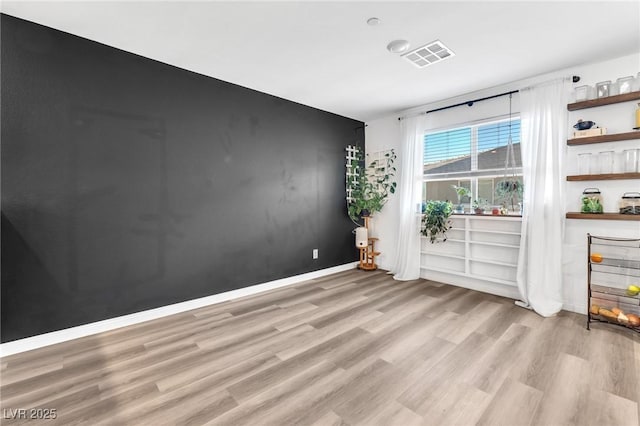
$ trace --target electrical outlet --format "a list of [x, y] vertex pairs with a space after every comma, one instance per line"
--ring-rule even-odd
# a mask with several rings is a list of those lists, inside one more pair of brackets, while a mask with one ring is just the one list
[[313, 249], [313, 251], [312, 255], [313, 259], [318, 259], [318, 249]]

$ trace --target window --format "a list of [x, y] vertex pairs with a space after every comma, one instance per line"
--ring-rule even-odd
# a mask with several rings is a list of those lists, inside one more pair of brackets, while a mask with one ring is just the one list
[[[505, 180], [505, 175], [522, 183], [522, 167], [520, 147], [520, 120], [517, 116], [511, 120], [506, 119], [469, 125], [425, 134], [424, 140], [424, 153], [423, 170], [424, 174], [423, 199], [446, 200], [452, 201], [456, 205], [461, 205], [468, 212], [474, 199], [483, 199], [487, 201], [488, 206], [497, 207], [506, 201], [509, 209], [518, 210], [516, 205], [521, 199], [507, 201], [496, 189], [501, 181]], [[454, 186], [464, 187], [470, 189], [471, 195], [459, 198]], [[508, 149], [509, 131], [510, 124], [513, 150], [511, 156]], [[505, 172], [506, 161], [509, 155], [512, 159], [509, 165], [516, 165]]]

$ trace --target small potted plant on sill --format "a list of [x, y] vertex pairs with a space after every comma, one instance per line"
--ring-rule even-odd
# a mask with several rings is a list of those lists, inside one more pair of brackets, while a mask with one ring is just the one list
[[475, 214], [484, 214], [484, 212], [488, 207], [489, 206], [488, 201], [482, 198], [480, 198], [473, 201], [473, 207]]
[[458, 213], [464, 213], [464, 206], [462, 201], [465, 197], [469, 197], [471, 194], [471, 190], [468, 188], [461, 186], [456, 185], [452, 185], [452, 187], [456, 192], [458, 200], [458, 203], [455, 208], [455, 212]]
[[446, 241], [446, 233], [452, 226], [449, 218], [453, 211], [453, 206], [451, 202], [446, 201], [428, 200], [424, 208], [424, 215], [422, 221], [422, 225], [421, 234], [425, 236], [429, 237], [431, 243], [435, 243], [437, 240]]

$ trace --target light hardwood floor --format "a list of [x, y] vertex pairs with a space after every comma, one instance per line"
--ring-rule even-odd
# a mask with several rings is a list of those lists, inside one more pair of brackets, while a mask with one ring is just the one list
[[382, 271], [366, 272], [353, 270], [296, 285], [1, 359], [1, 388], [2, 424], [32, 423], [22, 419], [10, 419], [21, 407], [29, 418], [31, 409], [56, 409], [54, 424], [125, 425], [199, 424], [218, 425], [546, 425], [638, 426], [640, 393], [640, 336], [630, 331], [595, 323], [589, 332], [585, 330], [585, 316], [564, 312], [546, 320], [513, 304], [512, 300], [425, 280], [398, 282]]

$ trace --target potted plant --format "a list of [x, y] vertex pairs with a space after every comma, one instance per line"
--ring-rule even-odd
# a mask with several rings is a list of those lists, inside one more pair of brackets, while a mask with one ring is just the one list
[[487, 209], [489, 204], [488, 201], [482, 198], [480, 198], [473, 201], [473, 207], [475, 214], [484, 214], [485, 209]]
[[356, 151], [356, 160], [348, 165], [348, 171], [351, 176], [355, 176], [355, 179], [348, 179], [347, 184], [351, 194], [351, 198], [347, 205], [349, 218], [360, 227], [358, 222], [362, 217], [366, 217], [376, 212], [380, 212], [387, 201], [389, 194], [395, 193], [397, 184], [394, 180], [396, 169], [393, 165], [397, 157], [393, 149], [388, 153], [386, 153], [383, 159], [372, 161], [366, 169], [364, 166], [364, 158], [360, 151]]
[[503, 206], [510, 204], [512, 208], [512, 212], [516, 210], [516, 206], [522, 198], [523, 192], [523, 183], [518, 180], [514, 178], [512, 179], [505, 179], [497, 183], [495, 191], [497, 198], [502, 202]]
[[438, 238], [441, 238], [443, 242], [446, 241], [446, 233], [452, 226], [449, 218], [453, 211], [452, 203], [448, 201], [429, 200], [426, 203], [424, 210], [424, 215], [422, 221], [422, 225], [421, 234], [425, 236], [429, 237], [431, 243], [435, 243]]
[[458, 204], [456, 205], [455, 212], [458, 213], [464, 213], [464, 206], [462, 203], [463, 198], [471, 195], [471, 190], [468, 188], [462, 186], [452, 185], [452, 188], [456, 191], [458, 200]]

